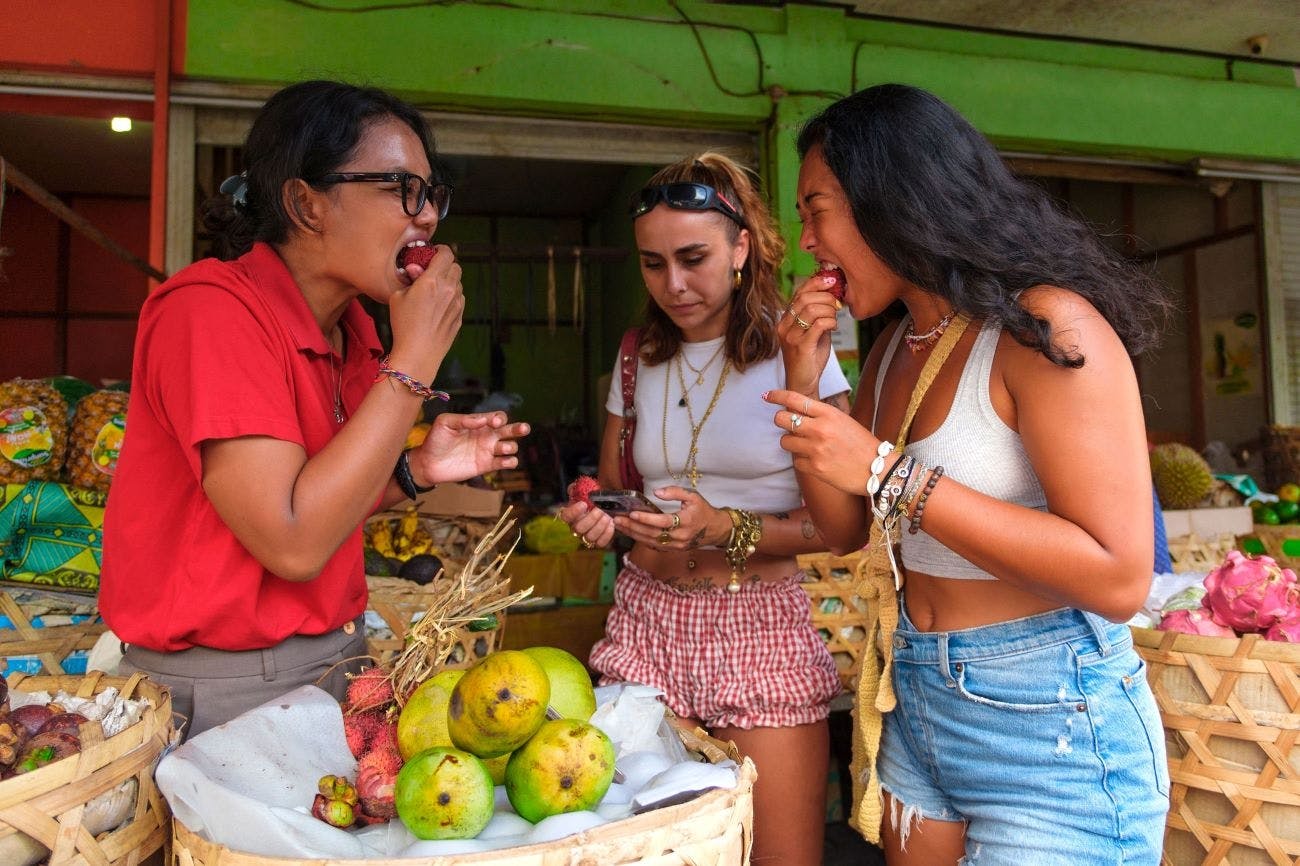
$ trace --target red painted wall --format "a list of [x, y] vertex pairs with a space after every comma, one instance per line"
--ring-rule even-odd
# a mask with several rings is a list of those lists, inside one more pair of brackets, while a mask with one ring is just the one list
[[[4, 0], [0, 23], [0, 67], [101, 74], [152, 75], [154, 70], [154, 36], [158, 0], [18, 0]], [[184, 67], [186, 0], [171, 0], [172, 73], [182, 74]]]
[[[68, 227], [24, 195], [11, 191], [6, 199], [0, 244], [11, 252], [0, 261], [4, 276], [0, 297], [0, 381], [17, 376], [37, 378], [64, 372], [96, 383], [129, 377], [136, 324], [135, 316], [148, 291], [147, 277]], [[143, 256], [148, 248], [149, 199], [73, 196], [65, 201], [133, 253]], [[56, 318], [60, 283], [66, 283], [67, 299], [66, 337], [61, 339], [59, 322]], [[15, 312], [49, 314], [43, 317], [14, 317]], [[103, 318], [102, 314], [118, 314], [120, 318]]]

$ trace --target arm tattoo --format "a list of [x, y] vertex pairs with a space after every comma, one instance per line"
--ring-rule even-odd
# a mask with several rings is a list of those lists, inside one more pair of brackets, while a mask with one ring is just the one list
[[687, 549], [696, 549], [699, 547], [706, 532], [706, 528], [701, 528], [689, 541], [687, 545]]
[[842, 393], [830, 396], [823, 400], [824, 403], [842, 411], [848, 413], [851, 409], [847, 395], [847, 391]]
[[810, 540], [814, 538], [817, 532], [812, 520], [806, 519], [801, 522], [801, 531], [804, 538]]

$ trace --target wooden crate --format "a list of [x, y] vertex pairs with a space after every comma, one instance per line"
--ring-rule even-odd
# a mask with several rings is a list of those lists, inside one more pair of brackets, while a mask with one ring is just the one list
[[1249, 554], [1265, 554], [1271, 557], [1282, 566], [1300, 572], [1300, 524], [1275, 525], [1255, 524], [1251, 533], [1238, 539], [1240, 549]]
[[824, 640], [834, 660], [844, 688], [850, 691], [854, 690], [861, 667], [861, 658], [866, 646], [867, 604], [854, 593], [856, 571], [862, 552], [856, 552], [842, 557], [827, 553], [806, 554], [798, 556], [798, 562], [807, 577], [802, 586], [809, 597], [812, 623]]
[[33, 615], [17, 601], [24, 592], [44, 591], [42, 587], [24, 586], [0, 587], [0, 613], [10, 621], [12, 627], [0, 629], [0, 673], [12, 664], [19, 665], [30, 659], [38, 660], [39, 670], [25, 670], [21, 672], [58, 675], [84, 672], [84, 655], [80, 671], [72, 669], [81, 652], [89, 652], [106, 628], [99, 615], [92, 596], [62, 593], [72, 599], [88, 602], [91, 612], [83, 622], [60, 625], [38, 625]]

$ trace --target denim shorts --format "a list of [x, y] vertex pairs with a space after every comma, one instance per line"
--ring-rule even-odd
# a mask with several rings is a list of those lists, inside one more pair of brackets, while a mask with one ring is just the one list
[[1129, 628], [1074, 609], [1062, 609], [1022, 619], [954, 632], [918, 632], [903, 610], [892, 643], [897, 710], [886, 714], [878, 765], [881, 783], [894, 799], [894, 814], [885, 816], [904, 836], [920, 820], [967, 821], [965, 863], [974, 866], [1080, 866], [1159, 863], [1170, 788], [1163, 730], [1142, 659], [1134, 652]]

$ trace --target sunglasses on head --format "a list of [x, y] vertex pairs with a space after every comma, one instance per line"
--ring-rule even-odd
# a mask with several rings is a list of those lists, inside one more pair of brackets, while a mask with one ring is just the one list
[[633, 197], [630, 208], [633, 220], [649, 212], [661, 202], [674, 209], [697, 211], [714, 210], [730, 218], [743, 228], [747, 227], [737, 208], [715, 189], [707, 184], [689, 182], [677, 182], [643, 188]]

